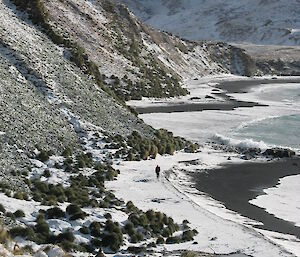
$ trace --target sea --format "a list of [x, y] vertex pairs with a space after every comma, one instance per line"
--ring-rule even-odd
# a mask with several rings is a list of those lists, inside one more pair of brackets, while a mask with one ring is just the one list
[[[270, 147], [284, 147], [293, 149], [299, 152], [300, 146], [300, 83], [298, 84], [290, 84], [261, 86], [257, 89], [253, 89], [251, 100], [255, 100], [259, 102], [265, 103], [271, 106], [274, 106], [274, 115], [267, 114], [263, 117], [251, 120], [242, 123], [238, 126], [230, 129], [225, 136], [230, 144], [230, 140], [237, 142], [237, 141], [244, 142], [252, 142], [263, 148]], [[264, 107], [261, 110], [263, 116], [264, 112]]]

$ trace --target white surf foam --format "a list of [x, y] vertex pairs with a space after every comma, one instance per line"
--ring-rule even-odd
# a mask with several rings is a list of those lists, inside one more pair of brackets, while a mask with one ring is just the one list
[[252, 139], [236, 139], [232, 138], [219, 134], [215, 134], [212, 138], [213, 141], [215, 141], [220, 144], [231, 146], [243, 149], [255, 148], [259, 148], [263, 150], [265, 150], [271, 147], [275, 147], [274, 146], [266, 144], [264, 141], [256, 141]]

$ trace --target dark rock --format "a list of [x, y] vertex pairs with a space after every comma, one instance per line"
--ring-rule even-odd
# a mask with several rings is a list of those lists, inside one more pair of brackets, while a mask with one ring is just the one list
[[271, 149], [267, 149], [263, 154], [263, 155], [268, 156], [270, 156], [278, 158], [282, 158], [295, 156], [295, 152], [294, 151], [290, 149], [277, 148], [273, 148]]
[[242, 153], [246, 155], [248, 155], [252, 157], [252, 158], [256, 156], [261, 153], [261, 149], [259, 148], [246, 148], [248, 149], [244, 149]]

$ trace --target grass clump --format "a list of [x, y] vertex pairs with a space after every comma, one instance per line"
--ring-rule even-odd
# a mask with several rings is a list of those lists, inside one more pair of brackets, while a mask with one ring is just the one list
[[18, 210], [14, 212], [14, 216], [17, 218], [21, 218], [26, 216], [25, 215], [24, 211], [20, 210]]

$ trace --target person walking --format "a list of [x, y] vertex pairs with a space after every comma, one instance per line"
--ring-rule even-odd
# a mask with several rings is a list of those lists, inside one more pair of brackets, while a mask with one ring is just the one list
[[159, 179], [160, 172], [160, 168], [158, 164], [155, 169], [155, 172], [157, 176], [157, 179]]

